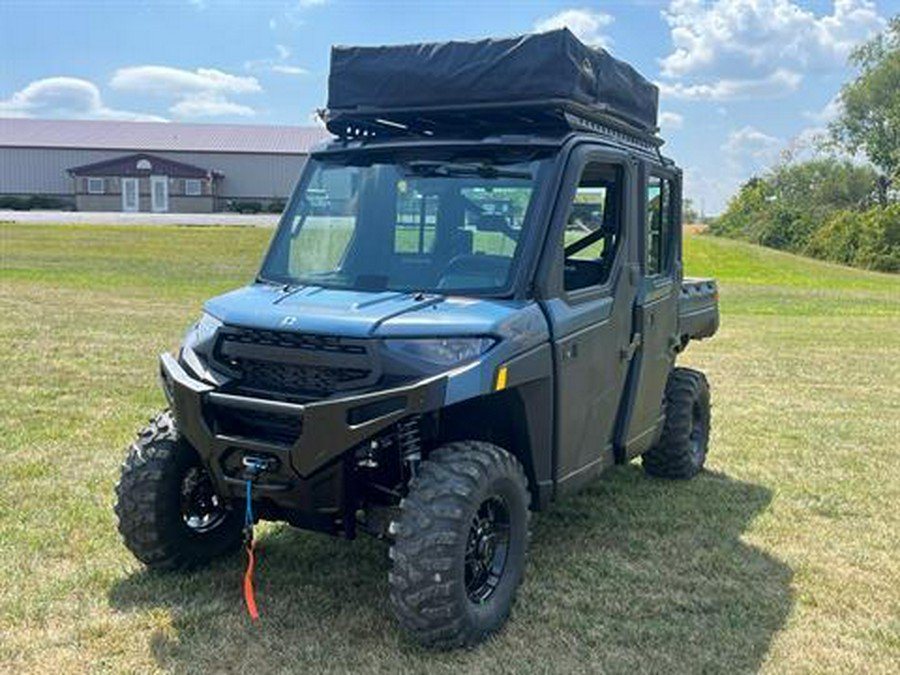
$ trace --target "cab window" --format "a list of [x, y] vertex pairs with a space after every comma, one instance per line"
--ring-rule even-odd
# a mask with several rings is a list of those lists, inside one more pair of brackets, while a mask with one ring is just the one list
[[569, 291], [606, 284], [609, 280], [622, 237], [621, 197], [623, 184], [622, 167], [610, 164], [593, 162], [586, 165], [583, 171], [573, 200], [568, 210], [564, 238], [564, 289]]
[[675, 228], [677, 224], [674, 203], [674, 186], [672, 181], [658, 176], [651, 176], [648, 181], [647, 192], [647, 208], [645, 234], [645, 267], [647, 276], [668, 275], [672, 270], [672, 254], [675, 238]]

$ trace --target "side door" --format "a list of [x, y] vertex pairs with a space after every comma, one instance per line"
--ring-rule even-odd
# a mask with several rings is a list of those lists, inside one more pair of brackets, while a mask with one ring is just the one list
[[635, 218], [633, 191], [637, 176], [635, 164], [625, 156], [599, 150], [589, 150], [589, 146], [571, 157], [560, 199], [545, 253], [556, 265], [545, 265], [549, 282], [543, 302], [551, 327], [555, 367], [555, 477], [558, 492], [572, 491], [615, 462], [613, 435], [628, 368], [633, 303], [636, 295], [635, 275], [637, 248], [630, 221]]
[[645, 165], [642, 175], [643, 226], [641, 232], [640, 250], [643, 274], [635, 307], [634, 334], [637, 348], [629, 380], [628, 404], [623, 419], [624, 438], [619, 440], [623, 443], [626, 460], [641, 454], [656, 442], [664, 420], [664, 400], [666, 383], [679, 346], [677, 331], [677, 316], [682, 274], [677, 253], [680, 242], [680, 177], [676, 172]]

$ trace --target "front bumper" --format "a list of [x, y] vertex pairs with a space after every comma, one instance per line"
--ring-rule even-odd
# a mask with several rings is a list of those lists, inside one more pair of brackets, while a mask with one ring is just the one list
[[[442, 374], [396, 388], [302, 404], [224, 393], [215, 386], [194, 377], [170, 354], [161, 354], [160, 373], [164, 390], [175, 415], [180, 432], [198, 452], [211, 474], [219, 493], [238, 497], [246, 480], [241, 460], [246, 454], [274, 459], [275, 469], [256, 483], [255, 490], [268, 496], [281, 507], [305, 510], [310, 509], [309, 494], [331, 467], [335, 471], [340, 456], [406, 416], [437, 410], [444, 402], [448, 374]], [[291, 442], [276, 442], [243, 436], [223, 431], [210, 411], [214, 408], [232, 410], [235, 414], [254, 413], [295, 420], [300, 434]]]

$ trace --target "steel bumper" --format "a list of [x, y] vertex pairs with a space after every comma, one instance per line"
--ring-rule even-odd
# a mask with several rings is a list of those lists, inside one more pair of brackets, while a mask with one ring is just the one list
[[[443, 404], [448, 376], [443, 374], [392, 389], [301, 404], [223, 393], [215, 386], [194, 377], [171, 354], [161, 354], [160, 359], [160, 375], [165, 393], [174, 412], [180, 432], [199, 453], [221, 489], [231, 492], [245, 479], [226, 466], [227, 458], [236, 455], [256, 454], [275, 458], [279, 469], [275, 480], [260, 484], [261, 489], [289, 491], [293, 479], [306, 479], [367, 439], [407, 416], [437, 409]], [[299, 424], [299, 435], [293, 444], [276, 443], [222, 433], [211, 420], [207, 408], [213, 406], [295, 418]]]

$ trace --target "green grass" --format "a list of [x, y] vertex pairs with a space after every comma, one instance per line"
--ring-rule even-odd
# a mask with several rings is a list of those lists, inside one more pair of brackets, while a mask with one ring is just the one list
[[900, 667], [900, 451], [900, 278], [849, 270], [729, 241], [694, 236], [685, 243], [689, 274], [718, 276], [722, 289], [722, 330], [713, 340], [691, 346], [683, 361], [707, 371], [714, 391], [714, 428], [708, 472], [686, 484], [646, 479], [637, 465], [621, 467], [536, 519], [525, 581], [508, 627], [480, 648], [446, 654], [422, 651], [398, 633], [387, 608], [385, 546], [366, 538], [350, 543], [267, 525], [260, 542], [259, 591], [263, 623], [253, 627], [244, 615], [239, 586], [243, 560], [235, 557], [188, 575], [158, 575], [145, 572], [119, 543], [112, 512], [113, 488], [124, 447], [138, 427], [164, 403], [156, 385], [156, 352], [173, 347], [205, 298], [251, 279], [271, 231], [237, 228], [1, 226], [0, 231], [0, 401], [0, 561], [0, 672], [626, 672], [897, 672]]

